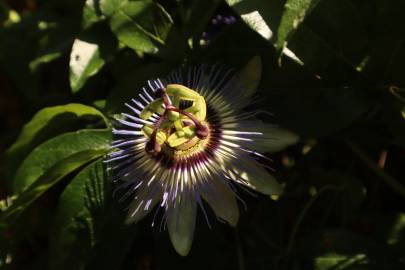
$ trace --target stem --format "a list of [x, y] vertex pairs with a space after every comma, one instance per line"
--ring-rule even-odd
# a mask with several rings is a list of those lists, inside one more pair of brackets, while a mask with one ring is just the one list
[[319, 191], [319, 192], [308, 201], [300, 213], [296, 221], [292, 230], [291, 236], [288, 243], [286, 251], [286, 259], [290, 255], [298, 230], [305, 216], [314, 203], [319, 197], [323, 193], [328, 190], [338, 190], [339, 188], [335, 186], [323, 186]]
[[363, 162], [363, 164], [378, 176], [395, 191], [399, 193], [401, 196], [405, 198], [405, 187], [396, 179], [382, 170], [381, 169], [378, 165], [377, 163], [376, 163], [368, 157], [366, 153], [365, 153], [354, 143], [350, 141], [346, 141], [347, 146], [351, 149], [354, 154]]
[[244, 257], [242, 244], [241, 242], [239, 233], [237, 228], [235, 228], [235, 238], [237, 250], [238, 264], [238, 266], [239, 270], [245, 270], [245, 261]]
[[395, 86], [392, 86], [390, 87], [389, 88], [390, 93], [396, 97], [398, 99], [403, 102], [405, 102], [405, 98], [403, 97], [399, 94], [396, 92], [400, 90], [401, 89]]
[[166, 91], [164, 88], [160, 88], [159, 90], [159, 94], [161, 97], [166, 108], [171, 107], [172, 105], [172, 104], [169, 97], [166, 92]]

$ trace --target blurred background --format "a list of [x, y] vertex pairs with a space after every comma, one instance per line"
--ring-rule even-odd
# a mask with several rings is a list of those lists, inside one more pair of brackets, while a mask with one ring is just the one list
[[[405, 0], [140, 0], [0, 0], [0, 118], [2, 126], [0, 133], [0, 269], [240, 269], [314, 269], [318, 270], [365, 269], [405, 269], [405, 27], [403, 20]], [[295, 132], [302, 138], [298, 144], [272, 156], [276, 178], [285, 185], [285, 193], [276, 200], [257, 194], [253, 196], [241, 190], [240, 195], [247, 204], [247, 209], [240, 205], [241, 217], [235, 229], [218, 221], [210, 211], [211, 230], [199, 212], [194, 242], [190, 254], [183, 258], [176, 254], [166, 233], [151, 227], [152, 215], [136, 225], [124, 226], [125, 206], [112, 198], [112, 187], [100, 161], [108, 150], [111, 122], [114, 114], [125, 111], [123, 103], [136, 96], [148, 79], [166, 75], [175, 67], [205, 64], [217, 64], [237, 70], [256, 54], [262, 58], [263, 74], [258, 93], [259, 108], [270, 112], [275, 116], [264, 119]]]

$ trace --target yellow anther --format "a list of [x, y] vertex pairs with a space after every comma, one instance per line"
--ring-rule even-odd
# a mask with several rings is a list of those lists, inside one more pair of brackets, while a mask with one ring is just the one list
[[180, 131], [176, 131], [176, 133], [178, 137], [182, 137], [185, 136], [185, 132], [181, 130]]
[[169, 146], [174, 148], [175, 147], [179, 146], [187, 142], [188, 140], [190, 140], [183, 136], [181, 137], [177, 136], [176, 132], [175, 134], [174, 132], [169, 138], [168, 140]]
[[181, 120], [176, 120], [174, 123], [174, 124], [176, 131], [183, 131], [183, 125]]
[[195, 137], [195, 127], [185, 127], [181, 133], [179, 135], [179, 132], [176, 132], [169, 136], [169, 137], [167, 140], [168, 143], [170, 147], [176, 147], [186, 142]]
[[[156, 137], [157, 142], [161, 145], [166, 141], [167, 137], [165, 133], [161, 131], [158, 131]], [[153, 132], [153, 128], [145, 125], [142, 129], [142, 131], [147, 138], [150, 138]]]
[[170, 111], [168, 114], [168, 119], [173, 122], [174, 122], [180, 118], [180, 116], [178, 112], [176, 112]]
[[194, 136], [195, 134], [195, 127], [193, 126], [187, 126], [189, 127], [184, 127], [183, 130], [185, 134], [185, 136], [190, 137]]

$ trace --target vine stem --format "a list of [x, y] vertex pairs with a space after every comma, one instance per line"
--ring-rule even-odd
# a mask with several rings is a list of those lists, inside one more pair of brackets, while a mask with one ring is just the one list
[[300, 213], [296, 221], [292, 230], [291, 236], [288, 243], [286, 251], [286, 259], [290, 255], [298, 230], [303, 220], [307, 213], [314, 203], [325, 191], [332, 190], [338, 190], [341, 188], [334, 186], [332, 186], [328, 185], [330, 186], [325, 186], [320, 189], [316, 195], [311, 198], [306, 204]]
[[235, 234], [235, 238], [237, 251], [238, 263], [238, 269], [241, 270], [245, 270], [245, 261], [243, 251], [243, 249], [240, 237], [239, 232], [237, 228], [234, 229]]
[[346, 144], [349, 148], [362, 162], [369, 169], [395, 191], [405, 198], [405, 187], [396, 179], [381, 169], [376, 162], [369, 158], [367, 154], [358, 146], [353, 142], [349, 141], [346, 141]]

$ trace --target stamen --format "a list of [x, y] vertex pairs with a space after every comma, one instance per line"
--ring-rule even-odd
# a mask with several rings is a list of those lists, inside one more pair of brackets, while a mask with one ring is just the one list
[[169, 97], [166, 92], [166, 89], [164, 88], [159, 88], [156, 90], [156, 94], [163, 99], [164, 104], [166, 107], [166, 108], [170, 106], [171, 106], [171, 102]]
[[192, 120], [195, 125], [196, 129], [196, 133], [197, 137], [201, 139], [205, 139], [209, 134], [209, 130], [208, 126], [202, 123], [192, 114], [181, 109], [177, 108], [173, 106], [172, 105], [171, 101], [167, 93], [165, 88], [157, 88], [156, 91], [157, 95], [162, 98], [164, 104], [166, 108], [166, 111], [172, 111], [177, 112], [187, 117], [191, 120]]
[[195, 125], [196, 129], [196, 134], [198, 138], [203, 139], [207, 137], [209, 133], [209, 130], [207, 126], [201, 122], [192, 114], [185, 111], [172, 106], [170, 106], [166, 109], [169, 111], [172, 111], [177, 112], [181, 114], [186, 116], [192, 120]]
[[161, 147], [156, 138], [158, 130], [165, 119], [167, 114], [167, 111], [165, 111], [163, 115], [162, 115], [154, 126], [153, 131], [148, 142], [146, 143], [145, 147], [145, 151], [150, 154], [154, 156], [158, 154], [161, 150]]

